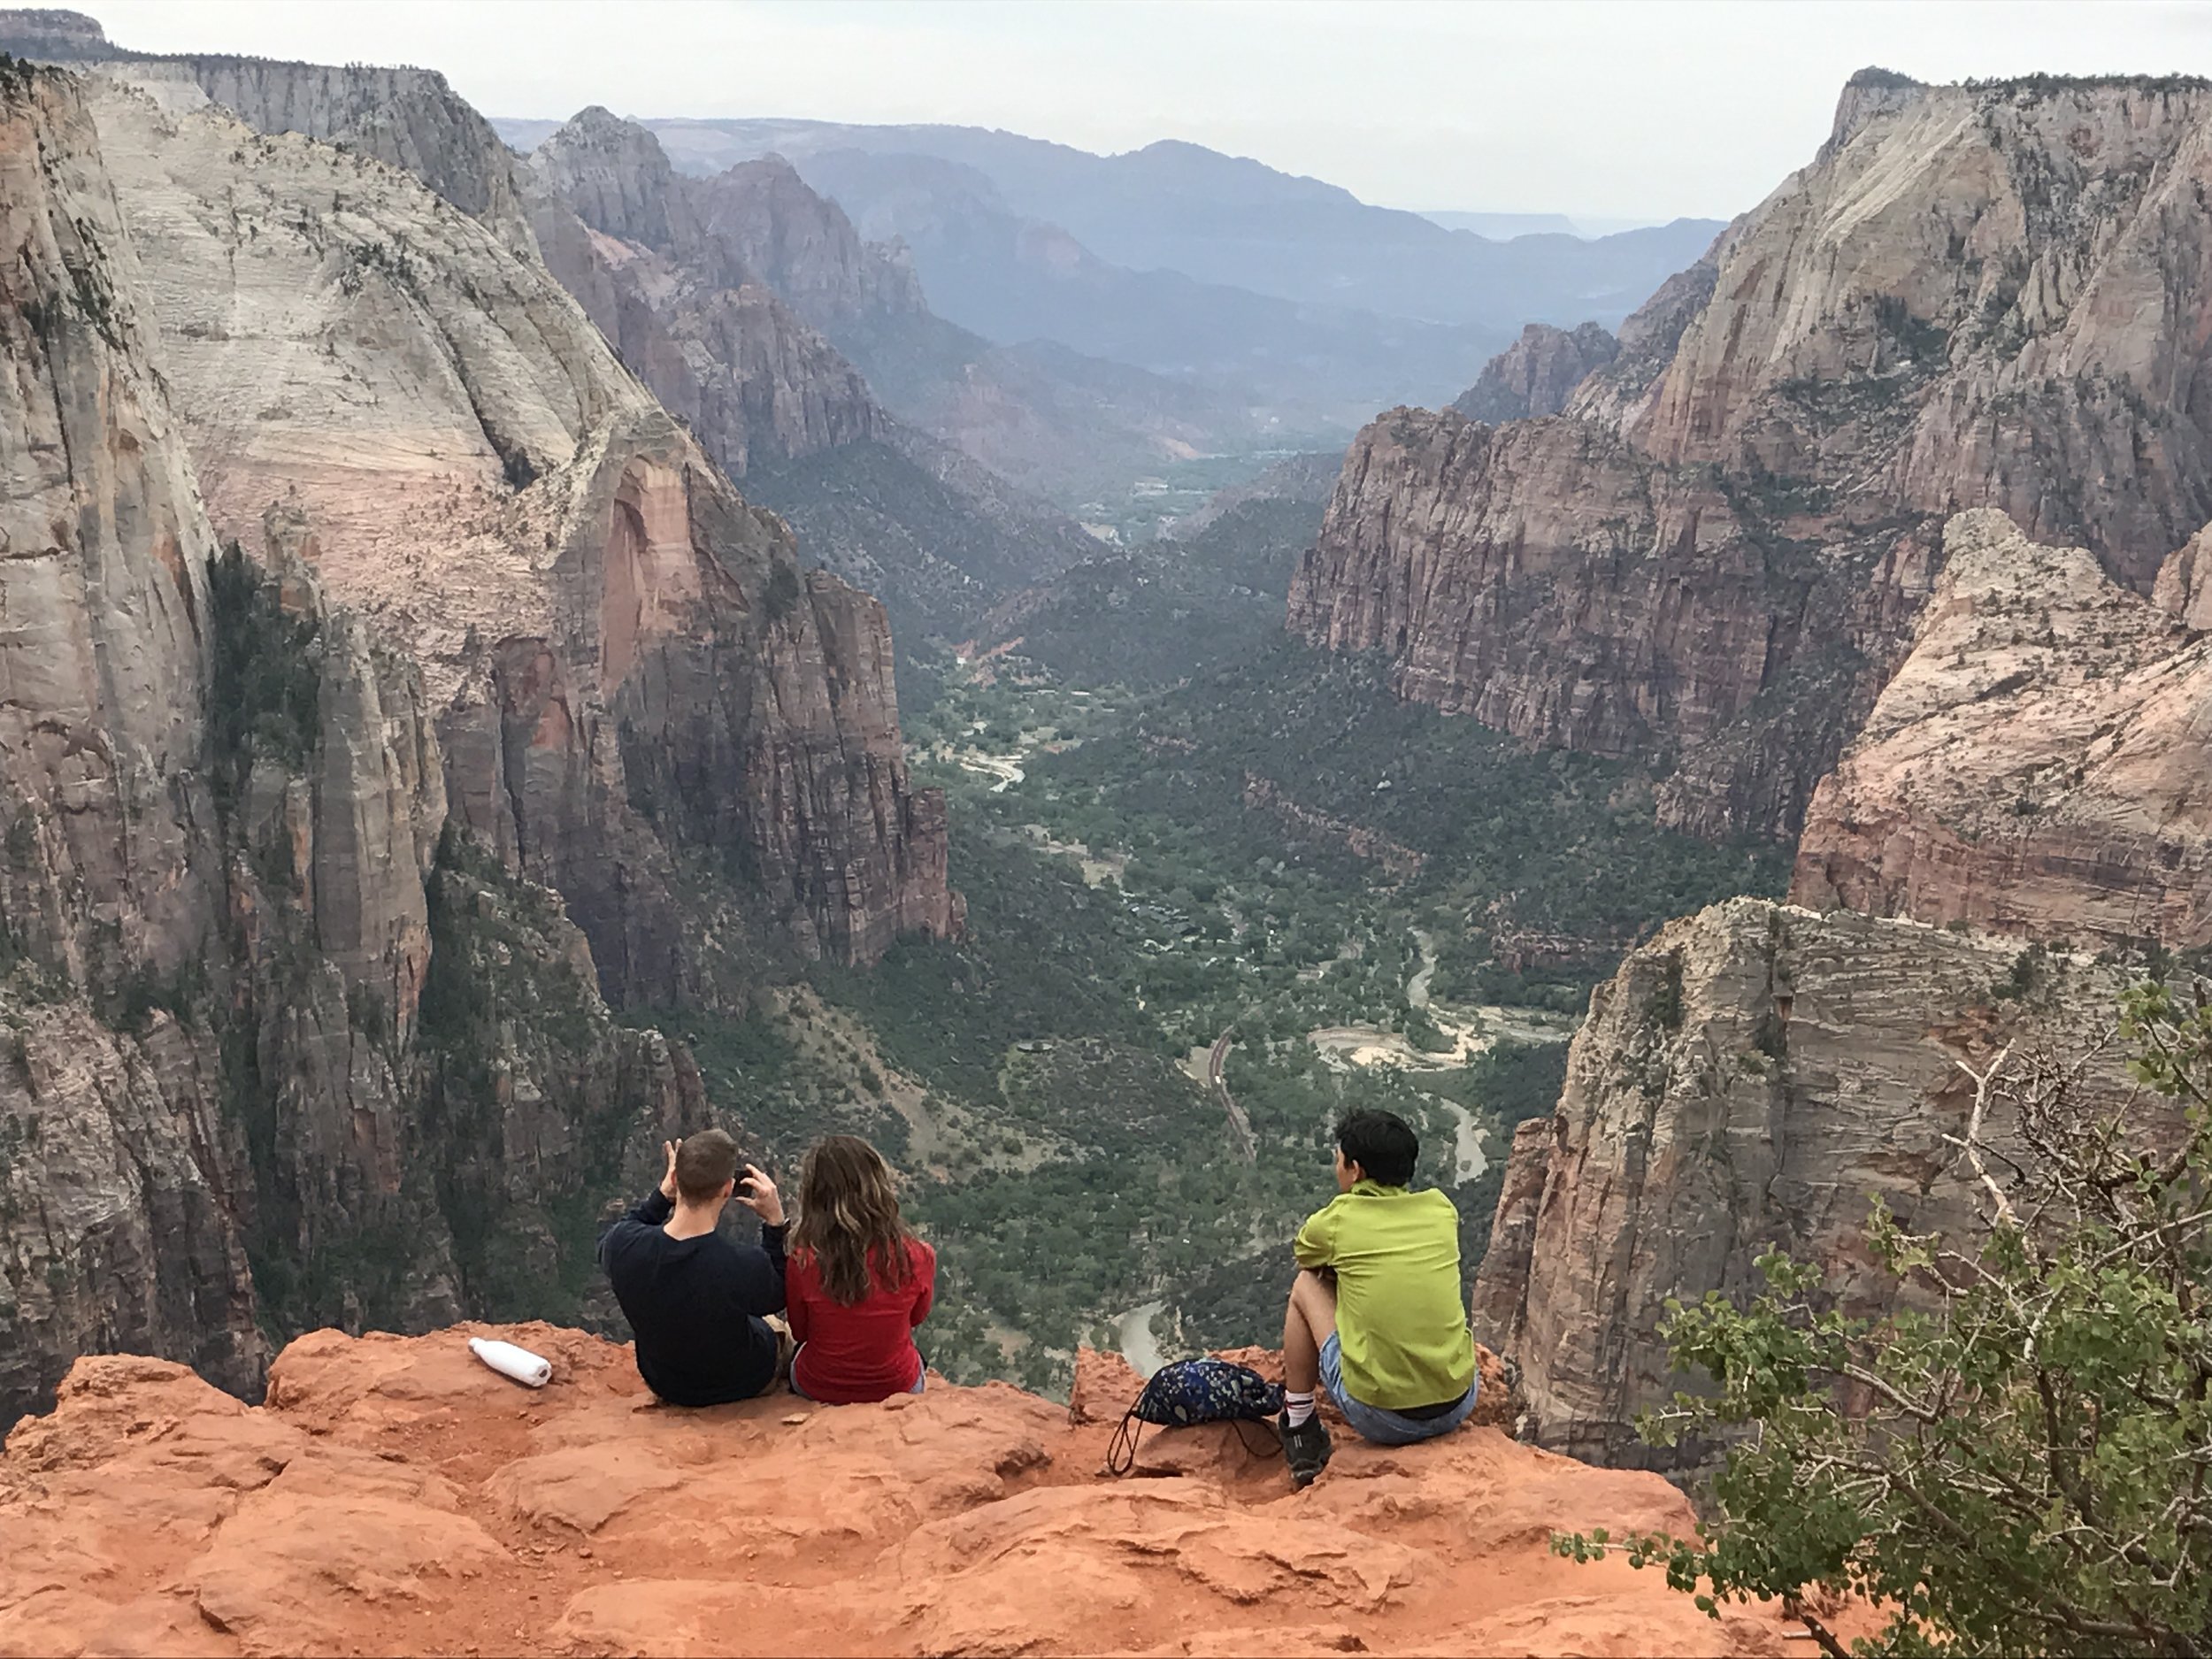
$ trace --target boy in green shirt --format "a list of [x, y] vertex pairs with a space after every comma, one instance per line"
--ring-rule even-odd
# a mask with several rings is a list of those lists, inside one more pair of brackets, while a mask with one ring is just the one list
[[1338, 1124], [1335, 1169], [1339, 1195], [1302, 1225], [1294, 1245], [1301, 1271], [1289, 1300], [1284, 1333], [1286, 1400], [1281, 1434], [1294, 1490], [1309, 1485], [1321, 1471], [1333, 1452], [1329, 1433], [1314, 1411], [1317, 1382], [1326, 1389], [1355, 1431], [1372, 1443], [1406, 1445], [1449, 1432], [1472, 1414], [1478, 1392], [1477, 1363], [1461, 1286], [1457, 1210], [1440, 1190], [1409, 1191], [1418, 1147], [1414, 1132], [1394, 1113], [1363, 1110], [1348, 1115]]

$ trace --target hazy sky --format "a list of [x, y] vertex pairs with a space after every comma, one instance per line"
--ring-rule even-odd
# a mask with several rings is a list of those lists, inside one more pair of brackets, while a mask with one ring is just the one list
[[112, 40], [141, 50], [230, 51], [323, 61], [411, 62], [442, 70], [487, 114], [564, 117], [593, 102], [632, 116], [802, 116], [866, 122], [937, 121], [998, 127], [1106, 152], [1178, 137], [1329, 180], [1387, 206], [1633, 217], [1729, 216], [1753, 204], [1809, 156], [1826, 133], [1837, 91], [1849, 72], [1872, 62], [1932, 81], [2027, 73], [2212, 73], [2212, 5], [2121, 0], [2086, 4], [1795, 3], [1775, 0], [1588, 1], [1305, 0], [73, 0], [102, 19]]

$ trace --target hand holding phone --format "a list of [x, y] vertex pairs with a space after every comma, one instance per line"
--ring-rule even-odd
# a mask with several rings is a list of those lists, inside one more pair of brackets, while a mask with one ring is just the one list
[[780, 1193], [772, 1179], [757, 1165], [747, 1164], [739, 1179], [734, 1195], [739, 1202], [756, 1212], [764, 1225], [772, 1227], [784, 1225], [784, 1208]]

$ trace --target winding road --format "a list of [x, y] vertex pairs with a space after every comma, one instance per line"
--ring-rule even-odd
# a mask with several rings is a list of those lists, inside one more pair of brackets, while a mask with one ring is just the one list
[[1256, 1141], [1247, 1114], [1235, 1100], [1226, 1085], [1224, 1074], [1227, 1052], [1232, 1045], [1233, 1026], [1219, 1034], [1209, 1052], [1207, 1069], [1208, 1084], [1224, 1109], [1231, 1125], [1241, 1159], [1248, 1164], [1256, 1163]]

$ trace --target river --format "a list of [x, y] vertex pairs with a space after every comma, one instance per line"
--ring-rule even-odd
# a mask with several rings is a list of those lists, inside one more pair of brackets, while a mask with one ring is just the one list
[[1164, 1309], [1164, 1301], [1156, 1299], [1133, 1309], [1119, 1317], [1116, 1325], [1118, 1345], [1123, 1356], [1141, 1379], [1148, 1379], [1167, 1363], [1152, 1330], [1152, 1318]]
[[[1563, 1017], [1494, 1005], [1446, 1010], [1433, 1005], [1430, 985], [1439, 964], [1431, 934], [1417, 929], [1412, 933], [1419, 952], [1419, 964], [1406, 983], [1407, 1002], [1423, 1014], [1451, 1046], [1433, 1054], [1415, 1048], [1402, 1034], [1370, 1025], [1318, 1027], [1307, 1032], [1308, 1041], [1334, 1060], [1357, 1067], [1389, 1066], [1410, 1072], [1458, 1069], [1466, 1066], [1500, 1039], [1536, 1043], [1564, 1041], [1572, 1034], [1575, 1021]], [[1462, 1147], [1469, 1144], [1463, 1131]]]
[[1459, 1103], [1425, 1092], [1423, 1098], [1452, 1117], [1455, 1121], [1454, 1182], [1465, 1182], [1481, 1175], [1488, 1165], [1482, 1145], [1484, 1129], [1471, 1111]]

